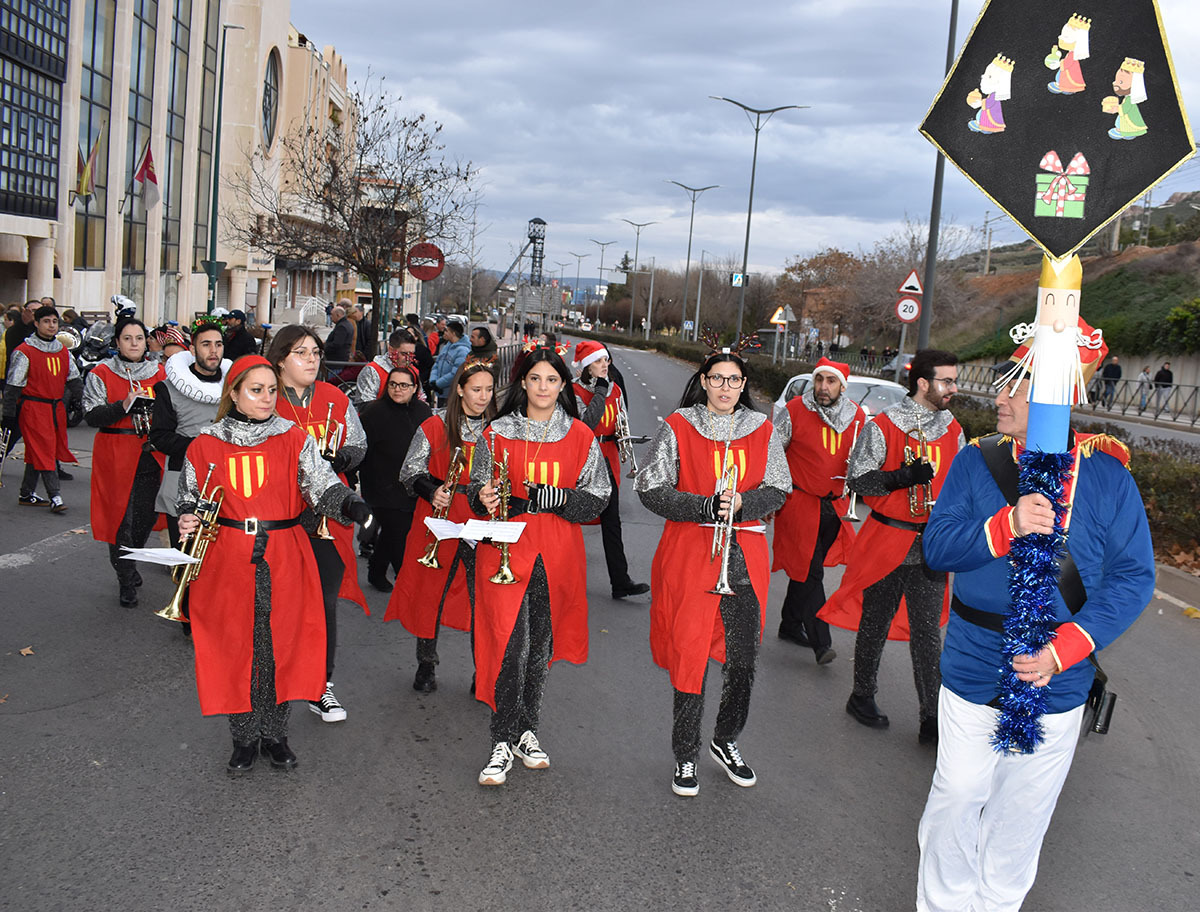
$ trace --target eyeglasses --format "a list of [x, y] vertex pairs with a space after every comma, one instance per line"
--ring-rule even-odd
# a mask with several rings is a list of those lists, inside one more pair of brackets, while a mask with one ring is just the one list
[[958, 387], [957, 378], [941, 378], [935, 377], [930, 379], [933, 382], [944, 384], [949, 387]]
[[291, 350], [288, 354], [295, 356], [301, 360], [307, 360], [312, 359], [319, 360], [321, 353], [318, 348], [300, 348]]
[[745, 381], [745, 377], [741, 375], [720, 375], [710, 374], [705, 376], [709, 385], [718, 388], [727, 387], [731, 390], [736, 390], [741, 389]]
[[401, 383], [390, 381], [387, 384], [387, 389], [392, 390], [405, 390], [414, 388], [415, 384], [411, 383]]

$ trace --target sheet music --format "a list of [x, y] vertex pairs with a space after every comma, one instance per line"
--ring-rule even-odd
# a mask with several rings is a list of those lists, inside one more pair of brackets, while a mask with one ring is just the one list
[[464, 525], [449, 520], [436, 518], [428, 515], [424, 520], [425, 525], [434, 535], [438, 541], [460, 538]]
[[121, 555], [121, 559], [138, 560], [161, 565], [169, 566], [200, 563], [199, 560], [177, 549], [171, 548], [133, 548], [123, 545], [121, 549], [127, 553]]
[[462, 528], [459, 536], [465, 540], [515, 543], [520, 537], [526, 525], [523, 521], [485, 521], [471, 518]]

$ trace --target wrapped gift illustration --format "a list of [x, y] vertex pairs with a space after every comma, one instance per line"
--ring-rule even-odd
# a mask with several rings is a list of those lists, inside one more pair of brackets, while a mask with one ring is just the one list
[[1085, 217], [1084, 207], [1091, 167], [1082, 153], [1076, 153], [1065, 169], [1058, 154], [1054, 150], [1045, 154], [1038, 166], [1043, 173], [1036, 175], [1035, 217], [1075, 218], [1080, 219]]

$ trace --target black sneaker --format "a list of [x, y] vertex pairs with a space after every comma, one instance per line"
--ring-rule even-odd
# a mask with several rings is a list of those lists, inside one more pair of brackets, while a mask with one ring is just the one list
[[836, 651], [831, 647], [823, 647], [815, 650], [815, 657], [817, 665], [827, 665], [836, 659]]
[[60, 480], [69, 481], [74, 480], [74, 475], [68, 472], [60, 466], [57, 470], [57, 475]]
[[436, 690], [437, 686], [435, 674], [435, 664], [423, 662], [419, 664], [413, 683], [413, 689], [419, 692], [428, 694]]
[[780, 627], [777, 635], [779, 639], [804, 647], [810, 647], [811, 645], [806, 632], [802, 627], [796, 630], [787, 629]]
[[637, 583], [630, 580], [626, 584], [619, 586], [614, 586], [612, 590], [612, 598], [619, 599], [644, 594], [650, 591], [650, 586], [646, 583]]
[[731, 781], [742, 787], [750, 787], [756, 784], [756, 776], [752, 769], [744, 762], [737, 745], [736, 741], [722, 741], [712, 740], [710, 744], [710, 753], [717, 762], [722, 765]]
[[684, 797], [693, 797], [698, 794], [699, 786], [696, 774], [696, 766], [694, 761], [677, 762], [675, 765], [671, 788], [674, 794]]
[[34, 493], [26, 495], [19, 495], [18, 501], [19, 505], [26, 506], [49, 506], [51, 501]]
[[54, 495], [51, 499], [51, 512], [57, 514], [64, 513], [68, 509], [60, 495]]

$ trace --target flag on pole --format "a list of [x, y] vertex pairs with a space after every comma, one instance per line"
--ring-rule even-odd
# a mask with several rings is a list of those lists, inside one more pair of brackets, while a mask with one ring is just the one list
[[82, 149], [77, 149], [77, 181], [76, 196], [88, 200], [95, 192], [96, 168], [99, 149], [106, 123], [102, 123], [98, 134], [85, 160]]
[[144, 206], [148, 210], [158, 203], [161, 198], [161, 194], [157, 178], [149, 141], [147, 141], [140, 163], [134, 175], [134, 181], [142, 183], [143, 200]]

